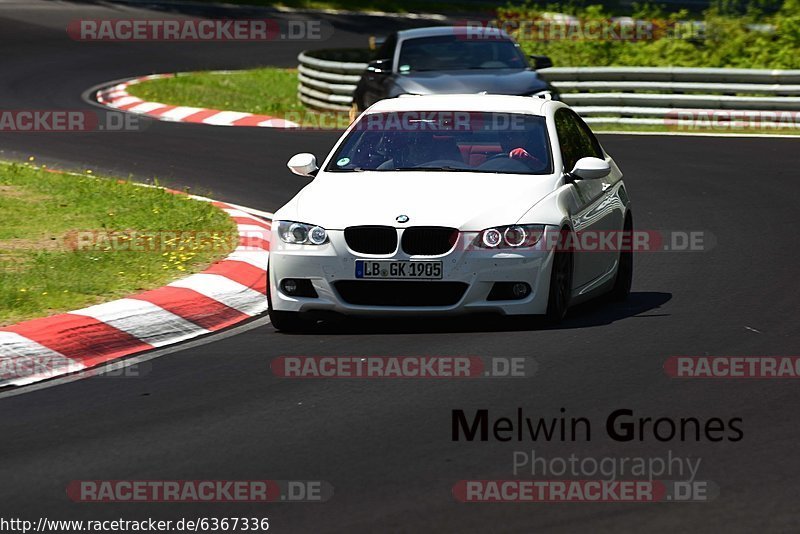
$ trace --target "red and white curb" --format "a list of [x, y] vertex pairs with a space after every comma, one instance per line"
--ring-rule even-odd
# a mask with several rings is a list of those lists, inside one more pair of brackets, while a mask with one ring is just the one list
[[145, 101], [128, 93], [127, 88], [132, 85], [151, 80], [174, 77], [174, 74], [157, 74], [128, 80], [98, 91], [95, 95], [97, 102], [108, 107], [119, 110], [143, 115], [156, 119], [165, 121], [203, 124], [221, 126], [239, 126], [285, 128], [297, 128], [299, 124], [276, 117], [233, 111], [229, 111], [183, 106], [168, 105], [162, 103]]
[[232, 253], [206, 270], [171, 283], [166, 286], [120, 299], [57, 315], [28, 321], [0, 329], [0, 386], [20, 386], [93, 367], [125, 356], [176, 343], [219, 330], [263, 313], [267, 309], [266, 280], [271, 222], [243, 211], [239, 206], [211, 201], [218, 207], [230, 215], [237, 224], [240, 243]]

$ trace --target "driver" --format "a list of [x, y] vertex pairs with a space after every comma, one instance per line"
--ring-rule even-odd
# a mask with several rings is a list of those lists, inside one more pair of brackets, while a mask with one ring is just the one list
[[535, 151], [529, 137], [525, 131], [510, 131], [501, 133], [499, 136], [500, 143], [504, 153], [510, 158], [524, 163], [529, 167], [534, 170], [542, 168], [544, 164], [541, 160], [534, 155]]

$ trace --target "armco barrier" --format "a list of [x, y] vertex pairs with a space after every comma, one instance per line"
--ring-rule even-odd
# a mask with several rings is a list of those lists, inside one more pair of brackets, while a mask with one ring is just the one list
[[800, 70], [698, 68], [614, 67], [556, 67], [540, 71], [561, 93], [563, 100], [590, 123], [613, 123], [651, 125], [663, 124], [665, 117], [673, 117], [676, 110], [699, 109], [709, 111], [800, 111]]
[[350, 110], [352, 103], [352, 96], [361, 75], [366, 68], [371, 52], [367, 50], [351, 49], [341, 50], [307, 51], [299, 53], [298, 82], [298, 96], [303, 103], [310, 107], [323, 110]]
[[[800, 111], [800, 70], [628, 67], [553, 67], [538, 72], [557, 88], [566, 102], [590, 123], [661, 124], [678, 109], [764, 111]], [[352, 105], [352, 95], [370, 57], [370, 50], [347, 49], [339, 50], [305, 51], [298, 56], [298, 97], [309, 107], [324, 110], [349, 110]]]

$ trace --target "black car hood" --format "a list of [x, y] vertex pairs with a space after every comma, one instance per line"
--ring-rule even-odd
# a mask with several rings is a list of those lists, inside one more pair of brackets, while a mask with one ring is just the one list
[[440, 94], [444, 93], [455, 94], [467, 94], [485, 91], [491, 94], [526, 95], [549, 88], [548, 84], [543, 80], [533, 70], [501, 69], [473, 70], [414, 72], [395, 75], [395, 83], [402, 92], [414, 94]]

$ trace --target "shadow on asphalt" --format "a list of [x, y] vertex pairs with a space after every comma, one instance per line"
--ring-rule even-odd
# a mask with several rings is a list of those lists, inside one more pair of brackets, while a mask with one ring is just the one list
[[611, 302], [602, 297], [571, 308], [565, 320], [557, 326], [547, 325], [542, 318], [534, 316], [515, 317], [492, 314], [477, 314], [454, 317], [392, 318], [351, 318], [337, 317], [325, 318], [307, 330], [297, 335], [311, 335], [320, 334], [329, 335], [378, 334], [499, 332], [537, 330], [559, 330], [607, 325], [623, 319], [638, 317], [643, 318], [669, 316], [665, 313], [652, 313], [672, 298], [672, 293], [656, 292], [632, 292], [626, 302]]

